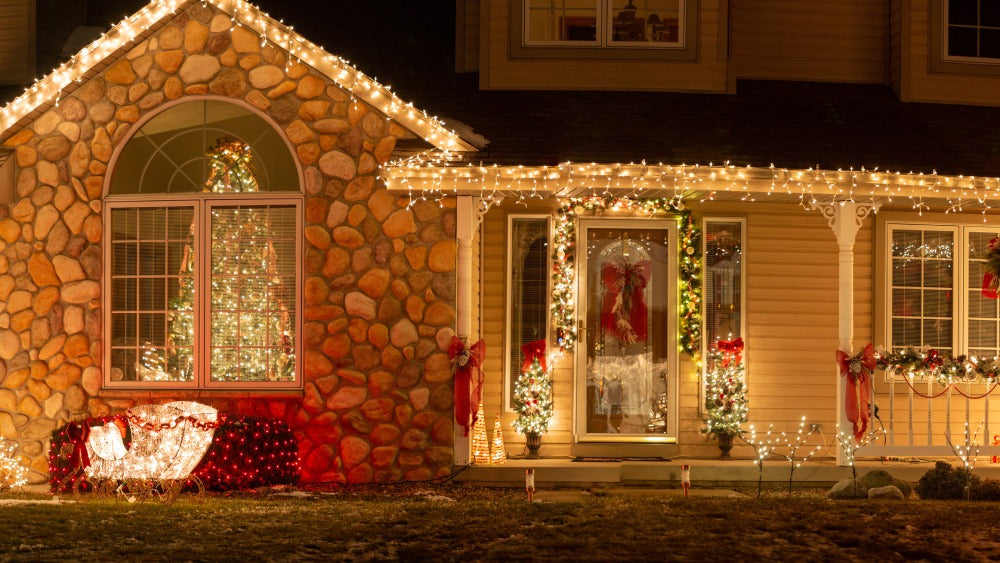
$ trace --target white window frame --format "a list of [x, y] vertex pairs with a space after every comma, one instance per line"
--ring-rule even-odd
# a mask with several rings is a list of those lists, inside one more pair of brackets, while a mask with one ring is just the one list
[[[709, 343], [707, 336], [707, 316], [708, 298], [706, 294], [707, 285], [704, 281], [709, 273], [704, 258], [706, 254], [708, 243], [706, 235], [709, 223], [740, 223], [740, 247], [741, 251], [740, 290], [741, 299], [739, 309], [741, 323], [739, 333], [732, 338], [742, 338], [746, 343], [747, 337], [747, 230], [747, 217], [729, 216], [703, 216], [701, 223], [702, 240], [701, 245], [702, 267], [702, 296], [700, 310], [702, 321], [701, 358], [707, 358], [709, 351], [713, 348], [715, 343]], [[705, 382], [708, 368], [707, 363], [703, 361], [701, 371], [701, 381], [699, 385], [699, 413], [704, 414], [705, 406]], [[745, 349], [742, 354], [744, 366], [748, 366], [749, 349]], [[744, 368], [744, 383], [749, 388], [749, 370]]]
[[[302, 331], [304, 314], [302, 299], [302, 253], [303, 198], [300, 193], [266, 192], [262, 193], [216, 194], [192, 194], [124, 195], [108, 196], [105, 201], [104, 232], [111, 233], [112, 209], [141, 207], [146, 208], [193, 207], [197, 227], [194, 239], [195, 259], [195, 318], [194, 337], [195, 378], [189, 382], [130, 381], [111, 381], [111, 265], [112, 247], [110, 233], [104, 247], [103, 257], [104, 261], [102, 288], [103, 302], [103, 332], [106, 343], [104, 347], [104, 387], [110, 389], [175, 390], [180, 389], [231, 390], [296, 389], [303, 386], [302, 361]], [[212, 381], [210, 363], [211, 343], [207, 335], [211, 326], [210, 282], [211, 278], [211, 210], [216, 207], [244, 206], [269, 206], [294, 206], [296, 219], [295, 238], [295, 304], [293, 349], [295, 353], [295, 379], [285, 382], [234, 382]]]
[[968, 292], [975, 284], [971, 284], [969, 262], [968, 252], [970, 234], [975, 233], [1000, 233], [1000, 226], [986, 226], [973, 224], [917, 223], [898, 221], [887, 221], [884, 227], [884, 243], [879, 250], [883, 260], [883, 273], [885, 281], [882, 288], [883, 310], [883, 326], [882, 341], [886, 349], [892, 349], [892, 234], [897, 230], [951, 232], [955, 238], [952, 261], [953, 274], [952, 287], [952, 355], [968, 354], [969, 345], [968, 327], [970, 318]]
[[613, 41], [611, 32], [613, 0], [594, 0], [596, 33], [594, 41], [540, 40], [531, 40], [530, 35], [531, 28], [530, 11], [530, 0], [522, 0], [522, 45], [526, 47], [554, 47], [616, 49], [632, 49], [679, 50], [685, 49], [687, 8], [688, 0], [678, 0], [678, 43]]
[[[941, 40], [942, 56], [942, 61], [967, 63], [987, 65], [1000, 65], [1000, 58], [996, 58], [975, 56], [954, 56], [949, 54], [949, 30], [951, 26], [949, 19], [949, 4], [950, 0], [941, 0], [941, 30], [942, 36]], [[962, 24], [955, 24], [959, 27], [970, 28], [975, 28], [977, 32], [983, 28], [978, 22], [976, 26], [970, 26]]]
[[[528, 219], [545, 220], [547, 236], [546, 271], [552, 273], [552, 253], [553, 227], [554, 223], [550, 214], [532, 213], [523, 214], [507, 214], [507, 228], [505, 236], [505, 309], [503, 379], [503, 394], [502, 403], [503, 411], [507, 413], [514, 413], [514, 408], [511, 403], [510, 396], [515, 383], [512, 373], [513, 367], [511, 363], [512, 330], [513, 266], [513, 222], [518, 219]], [[552, 318], [550, 313], [547, 317], [545, 329], [546, 353], [550, 352]], [[551, 275], [546, 275], [546, 308], [550, 311], [551, 303]]]

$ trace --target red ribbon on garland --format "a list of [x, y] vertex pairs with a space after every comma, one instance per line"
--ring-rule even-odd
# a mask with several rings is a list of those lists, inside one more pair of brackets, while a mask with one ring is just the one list
[[722, 354], [721, 360], [723, 367], [728, 367], [732, 363], [738, 364], [741, 362], [744, 345], [742, 338], [737, 338], [730, 340], [719, 340], [717, 343], [717, 348]]
[[[455, 419], [464, 429], [464, 436], [469, 436], [469, 430], [476, 422], [478, 409], [482, 396], [482, 388], [484, 377], [480, 368], [485, 355], [485, 342], [480, 340], [468, 348], [459, 336], [453, 336], [448, 352], [452, 362], [455, 375], [454, 386], [455, 408]], [[474, 371], [477, 376], [474, 381], [473, 375]]]
[[856, 440], [860, 441], [867, 430], [870, 416], [870, 400], [872, 388], [872, 374], [877, 366], [873, 345], [870, 343], [854, 356], [849, 356], [847, 352], [838, 349], [836, 356], [841, 375], [846, 377], [847, 385], [845, 404], [847, 419], [853, 423], [853, 429]]

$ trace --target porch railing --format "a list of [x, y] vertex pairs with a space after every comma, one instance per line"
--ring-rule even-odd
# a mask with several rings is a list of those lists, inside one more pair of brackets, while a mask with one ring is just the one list
[[871, 402], [877, 414], [871, 421], [872, 428], [884, 430], [884, 436], [857, 450], [856, 457], [955, 457], [953, 445], [972, 450], [972, 455], [985, 456], [1000, 456], [1000, 446], [992, 445], [1000, 439], [1000, 387], [997, 382], [958, 381], [944, 384], [931, 377], [917, 377], [913, 378], [887, 371], [884, 378], [873, 385]]

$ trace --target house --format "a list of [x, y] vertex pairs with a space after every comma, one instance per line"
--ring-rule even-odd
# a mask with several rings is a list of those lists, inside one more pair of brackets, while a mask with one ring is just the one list
[[[6, 197], [0, 282], [0, 435], [16, 439], [36, 481], [45, 479], [47, 436], [64, 421], [152, 402], [198, 401], [226, 411], [279, 417], [296, 432], [305, 482], [390, 482], [441, 477], [470, 460], [470, 444], [455, 414], [452, 337], [485, 341], [483, 404], [488, 419], [498, 416], [512, 452], [525, 440], [513, 430], [513, 387], [524, 361], [522, 346], [544, 341], [554, 385], [554, 414], [542, 444], [546, 456], [716, 456], [717, 448], [704, 437], [706, 359], [719, 341], [742, 337], [751, 424], [794, 431], [802, 418], [822, 427], [826, 441], [851, 426], [844, 404], [851, 393], [834, 360], [838, 348], [852, 353], [869, 340], [884, 348], [930, 347], [944, 354], [997, 355], [999, 312], [979, 291], [986, 246], [1000, 231], [994, 213], [1000, 183], [996, 108], [945, 105], [997, 103], [990, 24], [945, 1], [837, 4], [672, 0], [567, 2], [499, 0], [456, 3], [455, 69], [478, 74], [431, 81], [419, 68], [408, 80], [461, 122], [441, 121], [396, 95], [391, 88], [243, 0], [162, 0], [146, 4], [0, 110], [0, 194]], [[995, 380], [980, 378], [943, 385], [920, 367], [912, 378], [875, 375], [874, 400], [890, 436], [858, 455], [929, 455], [950, 451], [943, 441], [986, 419]], [[821, 107], [787, 104], [802, 89]], [[898, 143], [903, 133], [935, 140]], [[816, 81], [816, 86], [761, 81]], [[839, 99], [814, 98], [819, 89]]]

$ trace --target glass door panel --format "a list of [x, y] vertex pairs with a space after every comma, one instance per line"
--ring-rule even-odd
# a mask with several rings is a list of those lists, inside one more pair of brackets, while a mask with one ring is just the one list
[[594, 220], [582, 223], [581, 234], [586, 251], [580, 265], [581, 316], [583, 321], [583, 337], [578, 355], [578, 433], [582, 441], [668, 441], [676, 435], [676, 321], [677, 281], [675, 228], [672, 221], [630, 220]]

